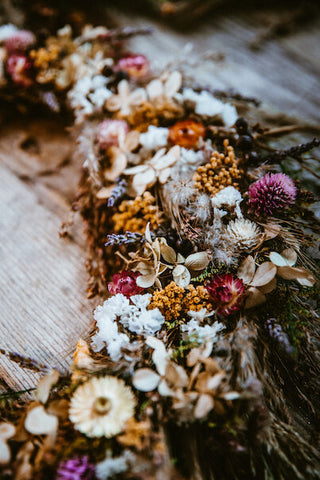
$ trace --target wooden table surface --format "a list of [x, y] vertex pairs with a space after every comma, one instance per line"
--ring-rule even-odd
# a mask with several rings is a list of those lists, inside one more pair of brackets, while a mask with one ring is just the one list
[[[86, 299], [87, 275], [85, 269], [86, 247], [80, 219], [76, 219], [72, 238], [59, 238], [58, 232], [62, 222], [69, 219], [71, 202], [76, 189], [81, 167], [77, 158], [71, 158], [74, 147], [62, 121], [43, 119], [27, 119], [22, 116], [17, 121], [2, 124], [0, 135], [0, 288], [2, 304], [0, 314], [1, 330], [0, 347], [28, 355], [54, 367], [67, 368], [72, 352], [80, 335], [86, 335], [92, 325], [92, 309], [95, 304]], [[164, 25], [136, 15], [116, 13], [119, 23], [139, 26], [152, 25], [155, 29], [152, 36], [135, 38], [131, 43], [131, 50], [146, 54], [159, 68], [167, 62], [176, 62], [178, 58], [184, 65], [188, 58], [189, 68], [198, 81], [217, 89], [226, 90], [232, 88], [244, 95], [256, 97], [263, 100], [263, 107], [276, 109], [290, 116], [298, 116], [307, 123], [319, 124], [320, 96], [319, 78], [320, 70], [320, 19], [316, 19], [310, 24], [286, 37], [265, 42], [259, 51], [253, 51], [249, 45], [266, 29], [260, 12], [254, 12], [216, 17], [212, 14], [193, 32], [177, 32]], [[38, 375], [19, 367], [0, 354], [0, 375], [4, 385], [14, 389], [28, 388], [35, 385]], [[216, 60], [211, 63], [200, 58], [210, 50]], [[192, 41], [193, 50], [184, 46]]]

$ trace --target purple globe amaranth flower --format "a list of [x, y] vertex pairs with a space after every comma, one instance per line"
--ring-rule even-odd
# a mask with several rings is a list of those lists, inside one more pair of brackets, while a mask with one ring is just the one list
[[249, 199], [250, 205], [257, 215], [272, 215], [289, 207], [294, 203], [297, 193], [297, 189], [292, 179], [285, 174], [281, 173], [271, 174], [273, 173], [267, 173], [266, 175], [254, 183], [249, 188]]
[[56, 480], [92, 480], [96, 479], [95, 473], [95, 469], [94, 465], [90, 463], [87, 456], [83, 456], [81, 457], [77, 457], [61, 462], [59, 465], [57, 472]]
[[5, 45], [7, 51], [10, 55], [13, 53], [23, 53], [31, 47], [36, 41], [36, 37], [32, 32], [25, 30], [21, 30], [16, 32], [6, 40]]
[[113, 275], [112, 282], [108, 282], [108, 289], [110, 293], [114, 295], [119, 293], [122, 294], [128, 298], [132, 297], [131, 296], [140, 294], [144, 289], [138, 286], [136, 282], [137, 277], [141, 274], [139, 272], [127, 271], [123, 271]]

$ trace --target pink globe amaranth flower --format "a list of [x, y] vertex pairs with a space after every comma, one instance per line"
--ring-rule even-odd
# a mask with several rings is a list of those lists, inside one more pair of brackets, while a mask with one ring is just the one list
[[110, 293], [114, 295], [120, 293], [129, 298], [134, 295], [140, 294], [144, 289], [138, 286], [136, 282], [137, 277], [141, 274], [139, 272], [127, 271], [123, 271], [113, 275], [112, 282], [108, 282], [108, 289]]
[[250, 205], [257, 215], [272, 215], [289, 207], [294, 203], [297, 192], [296, 186], [291, 178], [285, 174], [281, 173], [271, 174], [273, 173], [267, 173], [266, 175], [254, 183], [249, 188], [249, 199]]
[[5, 45], [7, 51], [10, 56], [13, 53], [23, 53], [31, 47], [36, 41], [36, 37], [32, 32], [25, 30], [20, 30], [14, 34], [6, 40]]
[[28, 87], [33, 84], [33, 80], [30, 77], [32, 66], [30, 59], [26, 55], [20, 54], [13, 54], [8, 57], [7, 63], [7, 71], [11, 77], [14, 83], [19, 86]]
[[95, 469], [94, 465], [89, 463], [87, 455], [86, 456], [69, 459], [60, 463], [58, 469], [57, 473], [56, 480], [92, 480], [96, 479], [95, 473]]
[[107, 119], [100, 123], [98, 127], [97, 139], [100, 149], [106, 149], [111, 146], [119, 146], [119, 140], [120, 136], [125, 136], [129, 131], [129, 126], [127, 122], [123, 120], [117, 120]]
[[115, 67], [115, 71], [123, 71], [127, 73], [131, 78], [142, 78], [146, 76], [150, 70], [150, 66], [149, 62], [145, 56], [141, 54], [130, 54], [130, 55], [120, 58]]
[[224, 274], [224, 275], [213, 277], [205, 286], [210, 296], [210, 299], [216, 312], [217, 313], [223, 316], [228, 316], [239, 309], [243, 300], [243, 294], [245, 289], [242, 279], [234, 278], [232, 274]]

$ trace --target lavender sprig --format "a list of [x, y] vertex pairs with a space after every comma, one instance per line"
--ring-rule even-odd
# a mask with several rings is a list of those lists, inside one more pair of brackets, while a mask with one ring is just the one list
[[312, 141], [294, 146], [290, 148], [283, 150], [278, 150], [269, 155], [262, 160], [270, 162], [281, 161], [287, 157], [298, 158], [303, 154], [313, 149], [320, 146], [320, 140], [315, 137]]
[[46, 365], [32, 358], [26, 357], [20, 354], [15, 352], [11, 352], [0, 348], [0, 354], [4, 355], [10, 359], [12, 361], [18, 364], [23, 368], [25, 368], [36, 371], [43, 371], [45, 372], [51, 369]]
[[116, 181], [116, 185], [107, 201], [107, 207], [114, 207], [123, 197], [126, 193], [128, 185], [128, 181], [127, 180], [122, 178], [123, 179], [117, 179]]
[[134, 232], [128, 232], [128, 231], [123, 234], [113, 234], [107, 235], [107, 240], [105, 244], [105, 246], [127, 245], [133, 245], [138, 243], [143, 244], [145, 240], [145, 236], [140, 233]]
[[276, 344], [289, 355], [293, 354], [294, 353], [294, 349], [290, 343], [287, 334], [283, 331], [281, 326], [277, 321], [275, 318], [271, 318], [266, 321], [266, 327], [268, 331], [269, 335]]

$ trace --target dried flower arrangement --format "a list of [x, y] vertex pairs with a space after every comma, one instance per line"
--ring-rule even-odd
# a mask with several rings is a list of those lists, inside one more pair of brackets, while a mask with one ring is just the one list
[[[301, 154], [320, 145], [318, 140], [285, 151], [269, 153], [268, 131], [239, 117], [236, 108], [208, 92], [184, 86], [182, 73], [168, 70], [153, 78], [146, 58], [140, 55], [106, 56], [99, 49], [92, 58], [77, 57], [79, 63], [66, 95], [75, 116], [74, 134], [85, 165], [74, 209], [80, 211], [85, 222], [89, 251], [89, 296], [99, 295], [101, 303], [94, 311], [96, 326], [89, 342], [79, 339], [70, 375], [62, 375], [17, 354], [0, 351], [23, 366], [45, 372], [30, 401], [24, 402], [7, 394], [1, 395], [0, 458], [4, 478], [29, 479], [176, 479], [180, 478], [207, 479], [319, 479], [320, 458], [315, 442], [317, 434], [317, 396], [320, 390], [319, 363], [316, 348], [319, 332], [316, 309], [318, 267], [308, 251], [319, 229], [308, 207], [313, 197], [272, 162], [290, 155], [301, 159]], [[100, 29], [86, 30], [84, 44], [66, 39], [71, 56], [94, 46]], [[38, 73], [42, 79], [50, 69], [41, 69], [42, 55], [52, 55], [60, 41], [54, 39], [43, 53], [38, 49], [28, 56], [40, 62]], [[61, 72], [55, 63], [59, 55], [53, 61], [50, 81], [56, 86]], [[10, 35], [6, 42], [6, 56], [10, 50]], [[23, 66], [18, 72], [29, 78]]]

